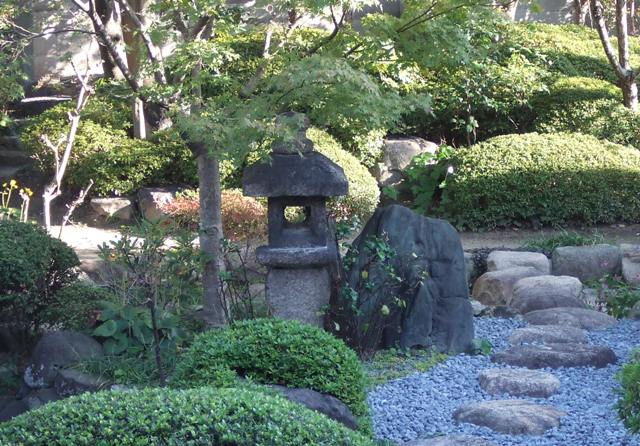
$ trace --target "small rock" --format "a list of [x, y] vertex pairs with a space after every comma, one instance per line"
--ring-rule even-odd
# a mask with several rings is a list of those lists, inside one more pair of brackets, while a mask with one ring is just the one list
[[357, 420], [349, 408], [340, 400], [330, 395], [323, 394], [311, 389], [290, 388], [273, 384], [271, 387], [277, 391], [283, 396], [289, 400], [303, 405], [308, 408], [319, 412], [339, 422], [353, 430], [357, 429]]
[[492, 251], [487, 258], [487, 270], [492, 271], [501, 270], [518, 267], [532, 267], [538, 270], [540, 274], [546, 275], [550, 274], [550, 261], [544, 254], [533, 252], [507, 251]]
[[635, 303], [629, 312], [629, 316], [628, 314], [629, 319], [636, 320], [640, 320], [640, 301]]
[[514, 330], [509, 338], [509, 343], [513, 345], [527, 344], [564, 343], [587, 343], [586, 332], [579, 328], [568, 326], [563, 326], [547, 325], [541, 326], [534, 325]]
[[383, 155], [382, 162], [378, 164], [376, 175], [376, 179], [381, 186], [393, 186], [399, 184], [404, 177], [404, 171], [411, 163], [412, 159], [416, 156], [426, 152], [433, 153], [437, 151], [438, 145], [417, 137], [386, 138], [382, 149]]
[[447, 436], [442, 436], [429, 439], [424, 439], [414, 440], [403, 444], [400, 446], [498, 446], [496, 443], [476, 437], [465, 435], [449, 435]]
[[470, 301], [473, 313], [476, 317], [484, 315], [487, 308], [486, 306], [475, 300], [471, 299]]
[[177, 186], [166, 186], [168, 187], [148, 188], [143, 188], [139, 190], [137, 195], [140, 211], [145, 219], [152, 222], [157, 222], [167, 217], [162, 208], [165, 205], [173, 201], [177, 193], [184, 188]]
[[504, 351], [493, 354], [491, 358], [492, 362], [505, 364], [532, 369], [570, 367], [590, 367], [601, 368], [616, 362], [617, 358], [613, 350], [605, 346], [597, 346], [581, 343], [559, 343], [555, 344], [533, 345], [514, 345]]
[[65, 397], [86, 392], [95, 392], [107, 387], [109, 383], [104, 379], [83, 373], [77, 370], [71, 369], [63, 369], [58, 374], [54, 382], [54, 387], [56, 391], [61, 397]]
[[44, 334], [36, 345], [24, 373], [24, 383], [31, 388], [38, 388], [51, 387], [59, 371], [65, 366], [84, 359], [99, 357], [103, 355], [102, 346], [92, 338], [84, 334], [71, 331], [55, 331]]
[[473, 254], [468, 252], [464, 252], [465, 271], [466, 279], [468, 286], [471, 286], [476, 279], [478, 274], [475, 263]]
[[25, 400], [11, 400], [0, 412], [0, 422], [7, 421], [29, 410], [29, 406]]
[[511, 301], [513, 293], [513, 287], [517, 281], [526, 277], [530, 277], [540, 275], [537, 269], [530, 267], [517, 267], [508, 269], [488, 272], [479, 277], [474, 284], [472, 294], [474, 298], [483, 304], [492, 306], [501, 305], [508, 305]]
[[480, 372], [479, 381], [481, 388], [493, 395], [506, 394], [512, 396], [529, 396], [534, 397], [547, 398], [558, 392], [560, 385], [560, 380], [551, 373], [526, 369], [488, 369]]
[[622, 276], [627, 283], [637, 286], [640, 285], [640, 245], [625, 244], [621, 244], [620, 248], [622, 252]]
[[560, 276], [542, 275], [544, 276], [530, 277], [519, 280], [514, 286], [513, 291], [513, 296], [510, 306], [520, 313], [525, 314], [532, 311], [560, 307], [570, 307], [585, 308], [586, 306], [580, 299], [582, 288], [582, 283], [577, 278], [568, 276]]
[[592, 280], [597, 280], [609, 274], [614, 275], [621, 273], [622, 259], [621, 249], [616, 246], [605, 244], [599, 244], [591, 246], [574, 246], [560, 247], [555, 249], [552, 254], [552, 273], [555, 275], [566, 275], [579, 278], [583, 283]]
[[524, 400], [495, 400], [472, 403], [456, 410], [453, 417], [459, 422], [464, 422], [487, 427], [497, 432], [514, 435], [541, 435], [549, 429], [560, 426], [560, 417], [566, 416], [566, 413], [550, 406], [540, 405]]
[[616, 319], [606, 314], [594, 310], [571, 307], [560, 307], [548, 309], [533, 311], [526, 314], [524, 318], [529, 324], [536, 325], [558, 325], [576, 327], [588, 330], [608, 328], [616, 324]]
[[91, 208], [95, 211], [98, 216], [108, 218], [113, 218], [124, 221], [130, 221], [133, 217], [133, 204], [130, 199], [122, 197], [117, 197], [113, 198], [92, 198], [90, 201]]
[[489, 313], [490, 316], [497, 318], [503, 318], [508, 319], [521, 316], [520, 314], [510, 307], [505, 305], [498, 305], [500, 306], [493, 307]]
[[24, 399], [29, 409], [32, 410], [42, 406], [50, 402], [55, 401], [62, 399], [62, 398], [54, 389], [50, 388], [44, 388], [31, 391]]

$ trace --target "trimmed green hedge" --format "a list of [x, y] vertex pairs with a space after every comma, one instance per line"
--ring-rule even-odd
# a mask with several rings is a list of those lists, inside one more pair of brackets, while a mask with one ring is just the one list
[[355, 216], [365, 222], [374, 212], [379, 202], [380, 193], [377, 182], [371, 174], [360, 162], [355, 156], [342, 149], [341, 144], [326, 132], [315, 128], [310, 128], [307, 132], [307, 136], [315, 143], [315, 150], [323, 154], [343, 168], [349, 184], [348, 196], [334, 198], [329, 201], [329, 211], [338, 220], [344, 220]]
[[358, 446], [373, 445], [372, 441], [327, 418], [322, 415], [279, 397], [240, 389], [216, 389], [203, 387], [187, 390], [152, 389], [114, 392], [87, 393], [49, 404], [0, 425], [0, 446], [187, 446], [229, 446], [290, 446], [295, 445]]
[[617, 404], [618, 412], [626, 427], [633, 432], [640, 433], [640, 351], [637, 351], [632, 354], [632, 360], [622, 368], [617, 377], [620, 382], [621, 387], [619, 392], [621, 396]]
[[211, 379], [219, 379], [221, 368], [227, 367], [244, 376], [264, 384], [278, 384], [293, 387], [308, 388], [337, 397], [349, 407], [355, 415], [363, 419], [363, 424], [368, 424], [364, 373], [357, 355], [341, 341], [321, 329], [294, 321], [286, 321], [275, 319], [257, 319], [238, 323], [224, 330], [207, 332], [197, 337], [187, 352], [182, 356], [171, 381], [174, 387], [196, 387], [210, 384]]
[[587, 134], [619, 144], [631, 145], [640, 149], [640, 114], [634, 112], [623, 106], [621, 90], [611, 83], [595, 79], [579, 77], [562, 77], [557, 80], [551, 88], [548, 95], [542, 95], [535, 99], [533, 106], [537, 113], [537, 117], [534, 124], [534, 129], [539, 132], [551, 133], [562, 132], [579, 132]]
[[449, 177], [437, 212], [450, 219], [457, 227], [471, 229], [492, 228], [527, 222], [536, 222], [546, 225], [564, 224], [571, 222], [591, 224], [621, 221], [640, 222], [640, 152], [631, 148], [599, 140], [594, 137], [580, 134], [530, 134], [507, 135], [496, 137], [464, 149], [457, 150], [450, 159], [443, 161], [453, 166], [455, 172]]

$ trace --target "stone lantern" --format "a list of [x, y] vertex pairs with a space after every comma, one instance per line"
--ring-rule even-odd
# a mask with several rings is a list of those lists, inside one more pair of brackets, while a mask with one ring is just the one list
[[[336, 246], [328, 224], [326, 201], [328, 197], [347, 195], [348, 183], [342, 168], [320, 153], [314, 151], [313, 144], [306, 136], [308, 122], [304, 115], [289, 113], [278, 117], [277, 124], [282, 125], [283, 120], [300, 122], [296, 138], [287, 141], [283, 140], [274, 142], [270, 161], [253, 165], [246, 168], [243, 175], [243, 191], [245, 195], [255, 197], [268, 197], [268, 245], [259, 247], [256, 251], [257, 260], [268, 268], [266, 287], [266, 299], [273, 315], [285, 319], [293, 319], [322, 327], [324, 310], [328, 307], [331, 293], [329, 265], [337, 259]], [[287, 217], [287, 208], [297, 208], [302, 210], [297, 219], [290, 221]]]

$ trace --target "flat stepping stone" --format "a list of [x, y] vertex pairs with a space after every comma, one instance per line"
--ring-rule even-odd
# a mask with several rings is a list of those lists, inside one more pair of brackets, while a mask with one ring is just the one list
[[532, 267], [538, 270], [540, 274], [549, 275], [551, 267], [550, 261], [544, 254], [536, 252], [512, 251], [492, 251], [487, 258], [487, 271], [493, 271], [502, 270], [517, 267]]
[[528, 277], [540, 275], [539, 271], [532, 267], [515, 267], [501, 270], [486, 272], [475, 281], [472, 292], [473, 298], [485, 305], [493, 306], [504, 305], [508, 305], [511, 301], [513, 294], [513, 287], [518, 280]]
[[533, 311], [561, 307], [568, 307], [587, 308], [581, 297], [583, 286], [581, 282], [577, 278], [568, 276], [559, 276], [544, 275], [540, 276], [524, 278], [515, 283], [513, 290], [513, 295], [510, 306], [522, 315]]
[[622, 253], [620, 248], [616, 246], [605, 244], [600, 244], [589, 246], [573, 246], [559, 247], [554, 250], [552, 254], [552, 274], [557, 275], [565, 275], [577, 277], [584, 282], [592, 280], [597, 280], [607, 275], [618, 275], [621, 273], [622, 259]]
[[512, 346], [502, 352], [495, 353], [490, 359], [494, 362], [532, 369], [570, 367], [592, 367], [601, 368], [616, 362], [617, 358], [613, 350], [608, 347], [577, 343], [555, 343], [557, 344], [533, 345], [518, 345]]
[[442, 436], [429, 439], [424, 439], [414, 440], [403, 444], [400, 446], [499, 446], [498, 444], [481, 438], [465, 435], [450, 435], [448, 436]]
[[560, 425], [560, 418], [566, 415], [566, 413], [551, 406], [537, 404], [523, 400], [492, 400], [472, 403], [456, 410], [453, 415], [456, 421], [487, 427], [497, 432], [514, 435], [541, 435], [546, 431]]
[[525, 369], [499, 369], [495, 368], [481, 371], [479, 377], [479, 381], [481, 388], [493, 395], [528, 396], [532, 397], [547, 398], [559, 391], [560, 387], [560, 382], [558, 378], [550, 373], [541, 371]]
[[524, 315], [524, 319], [530, 324], [535, 325], [558, 325], [576, 327], [588, 330], [608, 328], [616, 324], [617, 320], [609, 315], [593, 310], [580, 308], [566, 307], [548, 309], [533, 311]]
[[562, 343], [587, 343], [586, 332], [580, 328], [569, 326], [543, 325], [533, 325], [514, 330], [509, 338], [510, 345], [529, 344]]

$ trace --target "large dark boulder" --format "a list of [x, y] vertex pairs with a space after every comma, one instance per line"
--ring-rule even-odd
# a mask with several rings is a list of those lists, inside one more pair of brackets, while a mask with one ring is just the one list
[[[461, 352], [469, 350], [474, 336], [472, 307], [469, 299], [466, 279], [464, 254], [458, 233], [448, 222], [421, 216], [402, 206], [393, 205], [376, 211], [354, 243], [348, 256], [354, 257], [347, 274], [348, 283], [358, 294], [358, 311], [352, 313], [353, 331], [362, 336], [371, 325], [381, 320], [381, 309], [385, 303], [389, 303], [382, 313], [383, 318], [397, 297], [404, 301], [402, 305], [394, 307], [383, 320], [384, 326], [379, 347], [394, 347], [407, 348], [435, 346], [439, 350], [449, 352]], [[395, 252], [390, 262], [398, 276], [397, 283], [385, 279], [386, 275], [384, 268], [372, 266], [370, 245], [373, 237], [385, 241]], [[345, 306], [349, 302], [340, 302]]]

